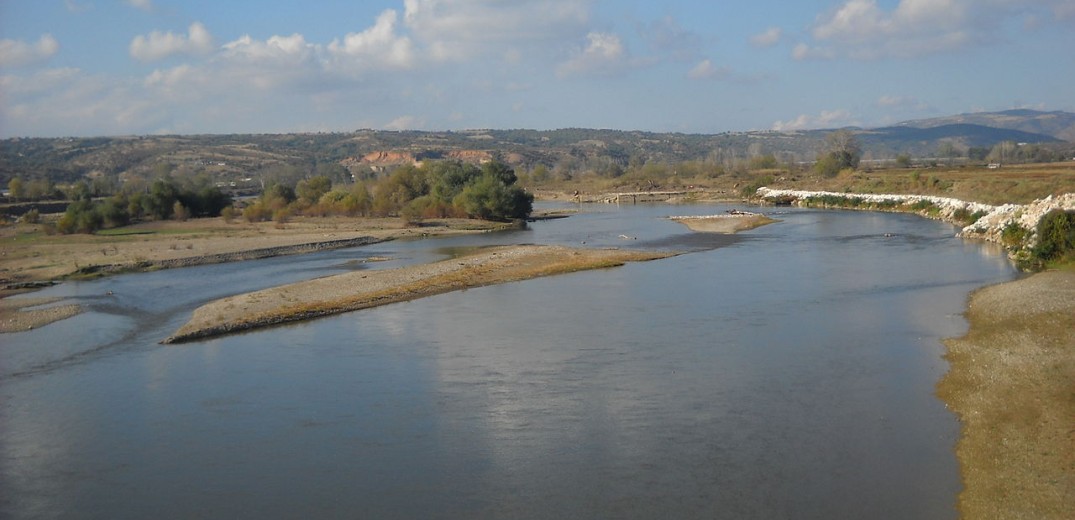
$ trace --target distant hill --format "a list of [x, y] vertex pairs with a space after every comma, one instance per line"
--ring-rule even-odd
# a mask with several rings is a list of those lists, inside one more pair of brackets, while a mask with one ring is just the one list
[[1033, 143], [1053, 143], [1062, 141], [1050, 135], [1017, 130], [992, 127], [975, 124], [946, 124], [942, 125], [917, 127], [903, 125], [883, 128], [861, 130], [856, 132], [864, 148], [880, 155], [906, 153], [919, 156], [928, 155], [936, 151], [941, 142], [950, 142], [960, 148], [980, 147], [990, 148], [999, 142], [1007, 141]]
[[903, 122], [896, 126], [925, 129], [964, 124], [977, 125], [1000, 129], [1016, 130], [1036, 134], [1046, 135], [1063, 141], [1075, 141], [1075, 113], [1060, 111], [1045, 112], [1032, 110], [1018, 109], [1007, 111], [972, 113]]

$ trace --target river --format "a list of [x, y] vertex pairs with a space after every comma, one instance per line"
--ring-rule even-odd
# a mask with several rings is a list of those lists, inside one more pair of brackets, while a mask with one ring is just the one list
[[[725, 205], [584, 206], [575, 217], [532, 224], [529, 230], [399, 242], [300, 256], [127, 275], [56, 286], [33, 296], [62, 296], [90, 311], [44, 328], [0, 337], [0, 518], [916, 518], [952, 518], [960, 484], [954, 449], [959, 424], [934, 395], [934, 385], [946, 369], [941, 339], [965, 332], [962, 313], [969, 291], [1017, 276], [999, 249], [954, 238], [955, 227], [909, 215], [793, 209], [768, 210], [781, 222], [733, 236], [693, 233], [663, 216], [721, 213]], [[595, 247], [637, 247], [691, 251], [670, 259], [469, 290], [256, 332], [173, 346], [158, 345], [205, 301], [240, 292], [356, 269], [381, 269], [445, 258], [476, 245], [542, 243]]]

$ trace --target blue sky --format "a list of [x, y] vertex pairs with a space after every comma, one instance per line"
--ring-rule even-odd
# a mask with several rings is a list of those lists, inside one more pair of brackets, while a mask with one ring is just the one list
[[577, 127], [703, 133], [883, 125], [909, 119], [968, 112], [1026, 108], [1075, 111], [1075, 0], [825, 0], [779, 1], [443, 0], [283, 1], [261, 0], [0, 0], [0, 136], [80, 136], [171, 133], [262, 133], [380, 129], [564, 128]]

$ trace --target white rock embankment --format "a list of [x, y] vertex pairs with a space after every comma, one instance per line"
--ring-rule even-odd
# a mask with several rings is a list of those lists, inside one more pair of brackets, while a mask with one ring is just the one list
[[961, 209], [970, 214], [980, 213], [984, 214], [973, 223], [964, 227], [956, 236], [982, 239], [1002, 244], [1002, 232], [1010, 223], [1014, 222], [1029, 232], [1024, 246], [1033, 246], [1036, 242], [1035, 231], [1039, 222], [1044, 215], [1055, 209], [1070, 211], [1075, 210], [1075, 194], [1071, 193], [1037, 200], [1029, 204], [1008, 204], [997, 206], [945, 197], [921, 195], [881, 194], [867, 194], [773, 189], [761, 187], [756, 194], [763, 199], [791, 199], [797, 201], [822, 197], [836, 197], [861, 200], [865, 206], [895, 203], [904, 206], [903, 210], [911, 210], [910, 206], [923, 201], [929, 202], [939, 210], [936, 217], [949, 222], [961, 223], [955, 216]]

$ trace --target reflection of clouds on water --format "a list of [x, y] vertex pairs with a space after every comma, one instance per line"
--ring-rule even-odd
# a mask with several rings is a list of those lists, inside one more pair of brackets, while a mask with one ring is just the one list
[[[0, 380], [0, 481], [15, 497], [0, 504], [0, 517], [46, 505], [43, 516], [78, 516], [90, 502], [98, 516], [128, 516], [134, 507], [192, 517], [205, 510], [293, 517], [360, 511], [372, 517], [789, 517], [808, 510], [818, 517], [929, 518], [948, 515], [960, 482], [951, 447], [958, 425], [931, 394], [944, 365], [936, 338], [963, 327], [959, 314], [970, 288], [1012, 276], [1011, 267], [952, 237], [947, 226], [906, 216], [789, 209], [780, 225], [750, 231], [732, 247], [697, 247], [692, 254], [620, 267], [474, 289], [202, 342], [165, 347], [154, 343], [180, 325], [197, 302], [282, 281], [273, 277], [314, 276], [341, 265], [342, 255], [208, 267], [184, 287], [188, 270], [111, 278], [116, 313], [148, 303], [148, 312], [121, 317], [91, 313], [41, 329], [38, 336], [4, 336], [0, 356], [58, 341], [93, 349], [105, 343], [113, 355], [87, 356], [60, 369]], [[614, 208], [534, 224], [530, 231], [421, 242], [394, 242], [364, 249], [363, 254], [394, 257], [397, 264], [441, 258], [447, 249], [508, 242], [569, 243], [577, 236], [609, 237], [610, 245], [692, 241], [666, 214], [720, 212], [722, 208], [653, 206]], [[50, 344], [33, 352], [59, 352]], [[86, 285], [87, 296], [105, 291]]]

